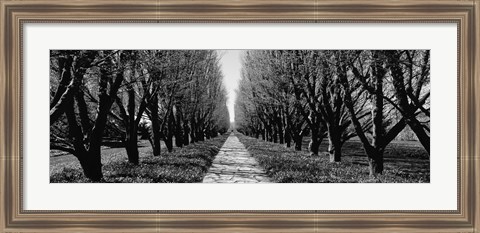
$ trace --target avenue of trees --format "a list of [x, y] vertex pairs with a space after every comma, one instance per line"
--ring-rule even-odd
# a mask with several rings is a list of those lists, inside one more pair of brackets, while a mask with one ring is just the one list
[[174, 146], [179, 147], [214, 137], [227, 131], [229, 127], [229, 118], [226, 103], [226, 92], [222, 79], [222, 74], [219, 63], [219, 57], [216, 51], [208, 50], [93, 50], [76, 51], [61, 50], [51, 51], [50, 66], [50, 139], [51, 149], [68, 152], [77, 158], [86, 177], [96, 182], [102, 178], [101, 147], [106, 141], [120, 142], [125, 149], [130, 163], [139, 165], [138, 139], [142, 138], [150, 140], [153, 155], [158, 156], [161, 152], [160, 145], [163, 140], [168, 151], [172, 151]]
[[296, 150], [302, 150], [302, 139], [308, 136], [310, 140], [309, 149], [311, 155], [319, 155], [319, 145], [324, 140], [328, 140], [328, 153], [332, 162], [341, 162], [342, 147], [345, 142], [353, 138], [359, 139], [364, 149], [369, 166], [370, 176], [376, 176], [383, 172], [383, 158], [385, 148], [403, 132], [412, 132], [429, 154], [430, 136], [429, 128], [430, 114], [430, 50], [337, 50], [333, 51], [311, 50], [256, 50], [245, 52], [243, 59], [242, 77], [235, 107], [235, 119], [237, 129], [244, 134], [272, 142], [284, 144], [289, 148], [293, 144]]

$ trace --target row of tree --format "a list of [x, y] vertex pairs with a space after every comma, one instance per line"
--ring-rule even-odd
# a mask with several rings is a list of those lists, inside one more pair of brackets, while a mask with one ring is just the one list
[[430, 50], [344, 50], [328, 51], [308, 50], [304, 51], [294, 50], [258, 50], [244, 52], [242, 75], [235, 108], [236, 129], [246, 134], [269, 141], [283, 143], [289, 148], [293, 140], [296, 150], [301, 150], [303, 136], [310, 136], [309, 149], [312, 155], [318, 155], [320, 143], [327, 137], [329, 144], [328, 153], [332, 162], [341, 161], [343, 143], [356, 136], [362, 143], [370, 168], [370, 174], [374, 176], [383, 172], [383, 153], [388, 144], [407, 128], [411, 129], [429, 154], [430, 136], [429, 130], [430, 108]]
[[163, 139], [168, 150], [172, 151], [174, 143], [178, 147], [213, 137], [228, 130], [229, 126], [229, 118], [226, 103], [226, 94], [218, 55], [215, 51], [199, 50], [100, 50], [72, 51], [51, 51], [50, 68], [50, 126], [51, 130], [50, 139], [51, 149], [61, 150], [72, 154], [78, 159], [86, 177], [97, 182], [102, 178], [101, 148], [105, 140], [120, 141], [126, 150], [129, 162], [139, 164], [138, 140], [140, 135], [150, 141], [154, 157], [160, 155], [160, 144]]

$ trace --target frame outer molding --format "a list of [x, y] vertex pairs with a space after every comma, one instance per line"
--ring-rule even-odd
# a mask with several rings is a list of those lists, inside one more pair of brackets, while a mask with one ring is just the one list
[[474, 162], [473, 164], [475, 172], [476, 181], [473, 182], [474, 186], [474, 190], [475, 196], [473, 200], [473, 216], [474, 214], [473, 224], [474, 232], [480, 232], [480, 141], [480, 105], [480, 59], [480, 0], [475, 0], [473, 3], [474, 8], [473, 11], [473, 18], [472, 22], [474, 25], [473, 41], [474, 47], [473, 68], [473, 72], [475, 93], [474, 103], [475, 115], [475, 134], [474, 138], [476, 143], [473, 158]]
[[[5, 189], [6, 173], [5, 169], [6, 153], [6, 146], [5, 141], [6, 133], [5, 129], [6, 109], [5, 105], [6, 93], [6, 87], [5, 60], [6, 62], [5, 52], [1, 52], [0, 53], [0, 205], [6, 206]], [[4, 4], [0, 2], [0, 31], [3, 35], [0, 38], [0, 50], [5, 51], [6, 48], [5, 43], [5, 17], [5, 8]], [[5, 223], [6, 213], [5, 207], [0, 207], [0, 229], [5, 229], [6, 227]]]
[[[188, 231], [211, 232], [223, 231], [290, 232], [336, 232], [345, 231], [368, 232], [480, 232], [480, 136], [480, 0], [448, 0], [430, 1], [414, 0], [382, 1], [376, 0], [340, 1], [302, 0], [293, 2], [288, 0], [243, 0], [233, 1], [209, 0], [194, 1], [190, 0], [144, 0], [132, 2], [125, 0], [80, 0], [76, 1], [60, 0], [0, 0], [0, 198], [0, 232], [57, 232], [74, 231], [115, 232]], [[168, 22], [314, 22], [434, 22], [446, 20], [458, 22], [460, 28], [459, 49], [462, 53], [459, 58], [459, 153], [460, 178], [461, 176], [459, 211], [450, 213], [422, 211], [405, 212], [385, 211], [338, 211], [334, 212], [316, 211], [216, 211], [77, 211], [22, 211], [21, 192], [21, 114], [21, 70], [20, 31], [23, 22], [93, 22], [105, 19], [109, 22], [144, 21], [155, 23]]]

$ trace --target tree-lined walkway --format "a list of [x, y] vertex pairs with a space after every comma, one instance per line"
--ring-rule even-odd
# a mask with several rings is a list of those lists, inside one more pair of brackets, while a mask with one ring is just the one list
[[214, 160], [209, 171], [203, 180], [203, 183], [267, 183], [271, 182], [265, 172], [256, 161], [248, 152], [243, 144], [242, 144], [233, 132], [228, 138]]

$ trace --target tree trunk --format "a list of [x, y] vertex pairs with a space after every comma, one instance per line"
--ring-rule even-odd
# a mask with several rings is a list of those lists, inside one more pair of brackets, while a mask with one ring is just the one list
[[[77, 122], [74, 110], [74, 103], [73, 97], [66, 106], [66, 110], [65, 111], [68, 123], [69, 123], [69, 134], [73, 139], [75, 151], [75, 155], [79, 161], [81, 166], [83, 170], [84, 175], [89, 179], [93, 181], [100, 181], [103, 176], [102, 171], [101, 157], [100, 150], [96, 150], [97, 154], [89, 153], [85, 148], [83, 141], [83, 134], [81, 129]], [[99, 140], [98, 134], [89, 139], [93, 140], [101, 141], [101, 137]]]
[[204, 135], [204, 134], [203, 130], [200, 126], [199, 129], [197, 133], [196, 132], [197, 137], [197, 141], [203, 141], [205, 140]]
[[113, 102], [111, 98], [105, 93], [101, 93], [99, 96], [99, 104], [97, 118], [93, 127], [90, 139], [90, 145], [87, 156], [84, 161], [86, 161], [89, 165], [88, 172], [86, 176], [93, 181], [99, 181], [103, 177], [102, 173], [101, 154], [101, 148], [103, 133], [106, 125], [107, 115]]
[[126, 142], [125, 140], [126, 145], [126, 149], [129, 162], [134, 164], [138, 164], [139, 162], [139, 156], [137, 140], [136, 126], [134, 129], [133, 127], [128, 130], [126, 137]]
[[261, 130], [261, 134], [262, 140], [267, 141], [266, 134], [266, 129], [264, 126]]
[[298, 129], [293, 129], [295, 130], [291, 130], [291, 136], [295, 145], [295, 150], [297, 151], [301, 151], [302, 149], [303, 134], [304, 132], [302, 130], [298, 131]]
[[291, 132], [289, 127], [288, 125], [285, 129], [284, 133], [284, 137], [286, 145], [287, 148], [291, 147]]
[[278, 137], [279, 131], [278, 133], [278, 128], [275, 123], [274, 125], [273, 123], [273, 141], [274, 143], [278, 143]]
[[338, 128], [334, 127], [330, 126], [329, 129], [328, 140], [329, 138], [329, 146], [328, 150], [330, 158], [330, 162], [340, 162], [341, 160], [341, 139], [340, 134], [337, 129]]
[[273, 140], [272, 129], [270, 125], [267, 125], [266, 130], [266, 135], [267, 141], [272, 142], [273, 142]]
[[375, 178], [383, 173], [384, 166], [383, 162], [383, 149], [381, 150], [376, 149], [372, 147], [367, 151], [366, 149], [368, 163], [369, 165], [369, 174], [370, 176]]
[[101, 180], [103, 176], [102, 171], [102, 166], [100, 158], [100, 151], [97, 151], [97, 154], [93, 154], [92, 152], [88, 153], [79, 154], [77, 157], [83, 170], [84, 175], [89, 179], [96, 182]]
[[177, 117], [176, 121], [175, 134], [175, 143], [177, 147], [181, 148], [183, 145], [183, 141], [184, 141], [183, 137], [182, 124], [182, 116], [181, 112], [180, 107], [177, 106], [176, 109]]
[[101, 169], [102, 166], [101, 161], [101, 148], [103, 133], [106, 125], [107, 115], [111, 107], [113, 100], [105, 93], [101, 93], [99, 96], [100, 101], [99, 104], [97, 118], [91, 134], [90, 143], [88, 154], [86, 159], [92, 167], [89, 168], [89, 178], [94, 181], [98, 181], [103, 177]]
[[197, 137], [196, 139], [197, 135], [196, 134], [197, 132], [196, 125], [193, 120], [192, 118], [190, 130], [191, 134], [191, 138], [190, 136], [191, 141], [189, 142], [194, 143], [197, 141]]
[[309, 144], [309, 147], [310, 155], [318, 155], [320, 143], [317, 137], [312, 136], [311, 140]]
[[153, 150], [153, 155], [155, 156], [159, 156], [161, 152], [161, 134], [159, 117], [158, 110], [158, 97], [155, 93], [155, 96], [152, 96], [152, 99], [150, 105], [149, 103], [149, 107], [151, 114], [151, 131], [152, 129], [151, 135], [151, 139], [153, 142], [152, 148]]
[[383, 78], [386, 72], [381, 63], [377, 61], [373, 67], [372, 72], [375, 76], [374, 83], [375, 88], [375, 92], [372, 96], [372, 116], [373, 120], [372, 131], [373, 147], [367, 147], [366, 153], [367, 153], [370, 170], [370, 175], [375, 177], [383, 172], [383, 149], [386, 145], [385, 140], [385, 129], [383, 125], [383, 111], [384, 107], [383, 90]]
[[189, 145], [190, 140], [189, 142], [190, 129], [188, 125], [188, 122], [184, 122], [183, 129], [183, 145]]
[[[90, 121], [88, 107], [85, 101], [83, 91], [79, 90], [78, 90], [75, 96], [75, 99], [77, 103], [79, 114], [83, 132], [86, 133], [90, 131], [90, 126], [91, 128]], [[84, 136], [88, 136], [88, 133], [87, 135]]]
[[333, 140], [329, 136], [329, 150], [330, 162], [340, 162], [341, 160], [341, 144], [340, 140], [335, 139]]
[[297, 137], [296, 135], [294, 139], [295, 145], [295, 150], [297, 151], [301, 151], [302, 149], [302, 143], [303, 137], [301, 135], [297, 135]]
[[164, 142], [165, 140], [165, 144], [167, 148], [168, 152], [172, 152], [173, 150], [173, 137], [169, 134], [165, 137]]
[[205, 135], [205, 137], [207, 140], [211, 138], [211, 133], [212, 135], [211, 129], [210, 131], [209, 127], [207, 127]]
[[311, 139], [309, 145], [310, 156], [311, 155], [318, 155], [320, 143], [322, 142], [319, 139], [319, 128], [317, 127], [312, 127], [311, 130]]
[[183, 147], [183, 135], [181, 134], [176, 134], [175, 137], [175, 143], [176, 147], [181, 148]]
[[175, 127], [175, 125], [173, 111], [171, 111], [167, 119], [168, 120], [167, 127], [167, 131], [165, 141], [166, 146], [169, 152], [172, 152], [173, 150], [173, 139]]
[[137, 141], [137, 128], [135, 116], [135, 92], [133, 88], [132, 84], [128, 86], [128, 104], [127, 109], [128, 107], [129, 120], [128, 122], [129, 126], [126, 132], [126, 149], [129, 162], [134, 164], [138, 164], [139, 162], [139, 155]]
[[279, 137], [279, 142], [280, 144], [284, 144], [284, 133], [283, 133], [284, 131], [282, 122], [281, 117], [278, 117], [277, 122], [277, 130]]

